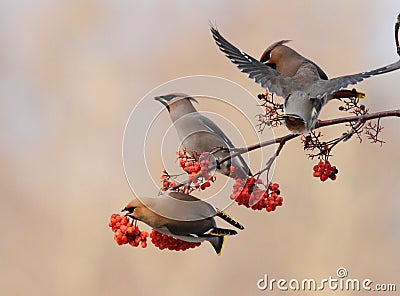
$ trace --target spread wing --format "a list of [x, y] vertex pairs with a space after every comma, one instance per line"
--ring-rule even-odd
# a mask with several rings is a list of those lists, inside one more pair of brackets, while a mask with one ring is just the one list
[[279, 96], [286, 97], [289, 95], [288, 88], [291, 78], [282, 75], [272, 68], [266, 65], [237, 48], [225, 39], [215, 27], [211, 27], [211, 31], [214, 39], [219, 48], [241, 71], [245, 73], [257, 83], [271, 92], [275, 93]]
[[399, 61], [383, 67], [373, 70], [356, 74], [343, 76], [335, 78], [328, 80], [320, 80], [314, 83], [311, 87], [309, 92], [310, 92], [311, 97], [315, 98], [319, 98], [323, 97], [328, 94], [338, 91], [350, 85], [356, 84], [372, 76], [378, 75], [391, 72], [400, 69], [400, 59]]

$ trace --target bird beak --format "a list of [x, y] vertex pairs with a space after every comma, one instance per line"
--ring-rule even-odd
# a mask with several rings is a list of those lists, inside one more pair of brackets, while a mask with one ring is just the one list
[[157, 96], [154, 98], [157, 102], [158, 101], [161, 103], [169, 110], [169, 106], [168, 101], [164, 96]]
[[131, 216], [131, 212], [129, 212], [129, 211], [125, 206], [125, 208], [120, 211], [123, 212], [128, 212], [123, 216], [127, 217], [131, 217], [129, 218], [135, 219]]
[[163, 97], [165, 96], [157, 96], [154, 98], [157, 102], [158, 101], [165, 105], [167, 102], [166, 98]]

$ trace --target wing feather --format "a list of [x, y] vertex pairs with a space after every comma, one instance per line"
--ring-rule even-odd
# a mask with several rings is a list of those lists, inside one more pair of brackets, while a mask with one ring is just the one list
[[369, 71], [333, 78], [329, 80], [320, 80], [314, 83], [311, 87], [309, 92], [312, 98], [320, 98], [333, 93], [347, 87], [347, 86], [356, 84], [372, 76], [379, 75], [391, 72], [400, 69], [400, 59], [399, 61], [383, 67]]
[[287, 97], [288, 94], [286, 90], [291, 80], [291, 78], [282, 75], [272, 68], [266, 65], [237, 48], [225, 39], [215, 27], [211, 27], [211, 32], [216, 43], [222, 52], [239, 68], [241, 72], [248, 74], [248, 77], [252, 79], [263, 87], [276, 94], [283, 97]]

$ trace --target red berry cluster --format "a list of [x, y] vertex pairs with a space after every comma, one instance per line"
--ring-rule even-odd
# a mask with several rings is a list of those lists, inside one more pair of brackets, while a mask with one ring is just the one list
[[179, 164], [182, 169], [189, 175], [189, 180], [194, 183], [204, 183], [204, 181], [211, 181], [215, 178], [210, 175], [210, 168], [209, 170], [210, 162], [207, 156], [211, 153], [205, 152], [199, 155], [196, 151], [187, 151], [184, 146], [180, 151], [177, 152]]
[[[114, 233], [114, 239], [117, 243], [119, 245], [129, 244], [134, 247], [138, 247], [139, 245], [143, 248], [147, 248], [147, 237], [149, 237], [148, 232], [139, 230], [138, 226], [131, 223], [129, 218], [125, 216], [121, 216], [117, 214], [112, 214], [110, 219], [109, 226]], [[202, 244], [200, 242], [196, 243], [183, 241], [164, 234], [162, 234], [153, 229], [150, 235], [151, 241], [155, 246], [162, 250], [166, 249], [178, 251], [184, 251], [190, 248], [194, 248], [199, 246]]]
[[170, 180], [171, 178], [171, 176], [167, 173], [168, 172], [164, 169], [161, 176], [162, 190], [165, 191], [169, 189], [177, 186], [177, 183], [174, 182]]
[[[275, 211], [276, 207], [282, 206], [283, 202], [283, 197], [279, 196], [280, 192], [279, 188], [279, 184], [275, 183], [271, 183], [267, 186], [263, 184], [261, 180], [257, 180], [253, 177], [246, 180], [241, 179], [237, 179], [233, 187], [233, 191], [230, 197], [234, 200], [240, 205], [243, 205], [248, 208], [251, 207], [254, 210], [261, 210], [265, 208], [267, 212]], [[258, 201], [251, 206], [249, 205], [250, 199]]]
[[196, 174], [201, 170], [201, 166], [199, 162], [198, 161], [199, 158], [196, 152], [188, 152], [184, 146], [180, 151], [177, 152], [177, 162], [178, 160], [180, 166], [186, 173], [191, 174]]
[[129, 244], [134, 247], [138, 247], [140, 243], [142, 248], [147, 248], [147, 237], [149, 236], [148, 232], [144, 231], [140, 231], [137, 225], [132, 225], [128, 217], [117, 215], [119, 214], [112, 214], [110, 220], [109, 225], [114, 233], [114, 239], [117, 243], [119, 245]]
[[194, 151], [187, 151], [185, 147], [176, 153], [178, 154], [177, 160], [180, 166], [188, 175], [189, 184], [182, 186], [178, 186], [176, 182], [171, 181], [172, 176], [168, 174], [164, 169], [161, 177], [162, 186], [162, 190], [166, 191], [167, 190], [176, 187], [176, 191], [180, 191], [185, 193], [189, 193], [195, 190], [204, 190], [211, 186], [211, 182], [214, 182], [216, 178], [210, 174], [210, 162], [207, 156], [210, 153], [206, 152], [199, 154]]
[[153, 244], [161, 250], [166, 249], [178, 251], [184, 251], [190, 248], [194, 248], [200, 246], [202, 242], [188, 242], [180, 240], [164, 234], [162, 234], [153, 229], [150, 235], [151, 241]]
[[330, 162], [326, 161], [320, 160], [318, 164], [313, 167], [313, 176], [319, 178], [323, 182], [324, 182], [329, 178], [332, 180], [336, 180], [336, 176], [338, 172], [338, 170], [335, 166], [331, 166]]

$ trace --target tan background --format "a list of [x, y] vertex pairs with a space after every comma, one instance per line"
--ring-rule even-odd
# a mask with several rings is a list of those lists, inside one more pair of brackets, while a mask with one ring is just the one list
[[[209, 22], [216, 21], [223, 35], [249, 53], [258, 57], [267, 45], [279, 39], [293, 39], [292, 46], [321, 65], [330, 77], [366, 70], [392, 62], [398, 58], [394, 50], [393, 27], [400, 5], [398, 1], [207, 1], [195, 4], [183, 1], [22, 1], [2, 0], [0, 4], [0, 51], [1, 127], [0, 293], [6, 295], [263, 295], [270, 293], [257, 291], [256, 282], [265, 273], [274, 278], [296, 278], [313, 277], [317, 280], [335, 275], [337, 267], [345, 266], [352, 278], [370, 278], [378, 283], [396, 283], [399, 290], [400, 260], [398, 253], [400, 243], [399, 160], [400, 136], [398, 119], [384, 119], [385, 129], [382, 136], [387, 143], [382, 148], [353, 140], [338, 147], [332, 160], [341, 169], [337, 181], [322, 183], [311, 177], [313, 161], [307, 160], [300, 144], [296, 140], [285, 147], [279, 159], [274, 179], [281, 184], [285, 202], [284, 207], [274, 214], [258, 213], [232, 206], [229, 212], [247, 226], [246, 231], [228, 241], [221, 257], [217, 257], [209, 245], [183, 253], [160, 251], [150, 245], [146, 250], [117, 246], [107, 225], [110, 214], [120, 209], [132, 196], [124, 175], [121, 157], [121, 144], [124, 127], [131, 109], [149, 90], [171, 79], [191, 74], [209, 74], [231, 79], [257, 94], [261, 89], [238, 71], [216, 48], [208, 30]], [[399, 108], [400, 72], [365, 81], [359, 88], [368, 94], [366, 101], [373, 111]], [[333, 102], [323, 111], [322, 118], [340, 116]], [[323, 295], [336, 295], [341, 293], [326, 291]]]

